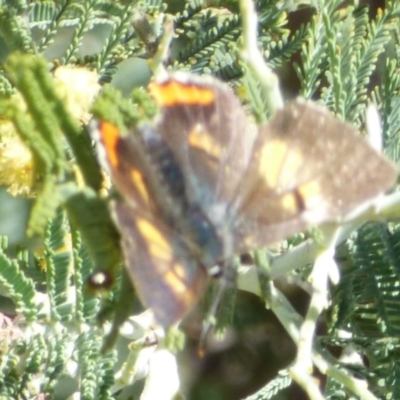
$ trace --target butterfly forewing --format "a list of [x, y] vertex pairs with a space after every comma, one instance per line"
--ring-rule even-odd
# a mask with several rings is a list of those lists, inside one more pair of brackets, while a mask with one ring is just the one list
[[151, 215], [156, 212], [152, 195], [149, 187], [146, 182], [147, 178], [142, 167], [146, 156], [137, 145], [138, 140], [133, 134], [129, 136], [122, 136], [120, 130], [113, 124], [103, 121], [92, 121], [91, 126], [91, 132], [97, 142], [101, 160], [105, 167], [109, 171], [112, 181], [126, 201], [133, 207], [140, 209], [142, 213], [147, 213]]
[[171, 148], [183, 171], [187, 184], [188, 196], [192, 202], [214, 203], [219, 202], [229, 202], [236, 192], [250, 159], [255, 130], [250, 125], [238, 100], [234, 95], [229, 87], [211, 78], [197, 78], [183, 74], [174, 74], [166, 80], [153, 83], [151, 89], [157, 101], [162, 107], [162, 115], [158, 123], [159, 131]]
[[397, 174], [394, 166], [377, 153], [349, 124], [340, 121], [323, 108], [310, 103], [292, 102], [279, 112], [267, 123], [260, 127], [259, 134], [255, 143], [252, 161], [237, 202], [241, 227], [247, 236], [243, 243], [256, 247], [280, 240], [307, 227], [336, 219], [347, 214], [357, 206], [373, 198], [394, 184]]

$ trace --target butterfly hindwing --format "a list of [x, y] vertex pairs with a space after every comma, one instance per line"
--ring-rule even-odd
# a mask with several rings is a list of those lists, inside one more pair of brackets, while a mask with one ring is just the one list
[[205, 272], [189, 254], [182, 240], [167, 228], [143, 216], [127, 204], [116, 203], [112, 206], [115, 220], [118, 225], [122, 238], [122, 246], [128, 271], [131, 276], [143, 304], [152, 309], [158, 322], [164, 326], [168, 326], [180, 319], [195, 305], [204, 289], [206, 278]]

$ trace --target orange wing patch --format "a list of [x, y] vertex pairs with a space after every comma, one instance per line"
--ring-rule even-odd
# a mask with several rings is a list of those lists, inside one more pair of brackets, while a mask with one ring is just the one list
[[187, 307], [191, 306], [198, 297], [197, 293], [188, 286], [186, 282], [187, 275], [186, 273], [185, 266], [174, 259], [174, 253], [170, 244], [156, 226], [144, 219], [138, 217], [137, 222], [137, 226], [139, 231], [146, 240], [149, 252], [152, 258], [164, 261], [170, 267], [165, 272], [159, 271], [162, 275], [163, 281], [167, 284], [170, 289], [180, 301], [184, 303]]
[[148, 190], [143, 178], [143, 174], [138, 170], [136, 169], [132, 169], [131, 172], [131, 178], [135, 185], [142, 198], [145, 203], [149, 203], [150, 198]]
[[116, 150], [118, 141], [120, 140], [120, 131], [115, 125], [105, 121], [102, 121], [99, 129], [104, 147], [106, 151], [109, 162], [112, 167], [117, 167], [119, 163], [119, 158]]
[[164, 260], [169, 260], [171, 257], [171, 253], [172, 251], [168, 241], [164, 237], [160, 231], [152, 224], [148, 221], [139, 217], [137, 220], [137, 226], [139, 231], [146, 240], [147, 244], [148, 242], [149, 251], [152, 257]]
[[215, 99], [215, 95], [214, 91], [191, 84], [185, 85], [175, 81], [170, 81], [163, 84], [154, 83], [154, 82], [149, 85], [149, 90], [152, 95], [160, 107], [161, 106], [168, 107], [180, 105], [186, 106], [190, 105], [205, 106], [211, 105]]
[[205, 131], [204, 127], [200, 124], [196, 124], [189, 134], [188, 138], [188, 142], [191, 147], [196, 148], [203, 151], [210, 156], [216, 159], [221, 158], [221, 147], [219, 144], [211, 134]]

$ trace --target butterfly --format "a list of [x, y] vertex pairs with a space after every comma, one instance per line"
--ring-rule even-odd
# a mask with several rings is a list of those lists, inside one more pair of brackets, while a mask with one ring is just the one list
[[249, 121], [240, 102], [229, 86], [211, 77], [199, 77], [188, 73], [178, 72], [153, 81], [148, 88], [161, 111], [153, 122], [131, 127], [125, 135], [114, 125], [106, 121], [97, 121], [96, 137], [107, 161], [112, 181], [124, 200], [113, 202], [111, 206], [114, 219], [119, 230], [126, 267], [144, 305], [152, 309], [158, 323], [167, 327], [182, 318], [196, 303], [203, 293], [208, 276], [220, 273], [215, 266], [237, 254], [269, 245], [312, 226], [342, 218], [360, 204], [372, 199], [393, 185], [397, 175], [395, 167], [369, 146], [353, 127], [335, 117], [325, 108], [306, 101], [292, 101], [265, 123], [258, 127]]

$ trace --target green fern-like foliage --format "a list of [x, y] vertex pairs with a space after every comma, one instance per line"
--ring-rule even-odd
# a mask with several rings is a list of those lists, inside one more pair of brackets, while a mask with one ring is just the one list
[[[77, 367], [70, 377], [76, 379], [74, 390], [86, 393], [87, 398], [106, 398], [113, 381], [104, 382], [103, 377], [110, 375], [114, 364], [109, 361], [115, 361], [115, 352], [103, 356], [100, 351], [104, 333], [95, 323], [99, 307], [99, 301], [85, 291], [85, 281], [92, 269], [92, 263], [77, 233], [72, 233], [65, 213], [60, 210], [45, 230], [43, 246], [36, 250], [35, 258], [36, 268], [20, 261], [6, 256], [7, 249], [3, 245], [1, 278], [3, 285], [2, 294], [14, 301], [16, 317], [10, 319], [2, 315], [10, 322], [2, 323], [2, 362], [0, 391], [2, 398], [23, 398], [46, 393], [56, 395], [58, 391], [57, 387], [66, 377], [66, 364], [75, 363]], [[88, 323], [93, 327], [88, 333], [86, 327]], [[71, 278], [76, 283], [71, 285]]]
[[[344, 292], [338, 291], [340, 301], [337, 303], [341, 317], [337, 322], [338, 326], [345, 328], [347, 323], [351, 330], [358, 333], [362, 336], [366, 335], [372, 337], [397, 336], [400, 330], [399, 321], [396, 309], [397, 290], [399, 271], [399, 255], [398, 246], [399, 234], [398, 227], [391, 227], [384, 223], [379, 224], [368, 224], [361, 228], [347, 244], [349, 254], [341, 260], [343, 267], [343, 284], [338, 288]], [[345, 301], [346, 294], [351, 296]], [[344, 310], [352, 310], [350, 314]]]
[[[138, 304], [128, 280], [120, 271], [121, 261], [118, 235], [108, 211], [108, 200], [112, 195], [97, 162], [94, 149], [86, 128], [89, 112], [113, 122], [123, 129], [155, 114], [155, 107], [144, 88], [137, 88], [130, 97], [121, 93], [130, 80], [145, 83], [161, 63], [170, 70], [184, 70], [213, 75], [231, 84], [257, 121], [264, 121], [272, 112], [258, 78], [242, 58], [242, 16], [237, 2], [196, 0], [183, 2], [152, 0], [133, 2], [98, 0], [19, 1], [5, 0], [0, 7], [0, 159], [0, 183], [16, 196], [28, 196], [34, 199], [27, 225], [27, 235], [33, 239], [26, 250], [17, 254], [15, 244], [8, 246], [6, 238], [2, 238], [0, 258], [0, 398], [20, 399], [46, 395], [50, 398], [64, 398], [78, 392], [83, 399], [139, 398], [142, 387], [137, 382], [145, 375], [135, 362], [158, 342], [135, 320], [132, 324], [136, 328], [126, 336], [135, 341], [127, 355], [126, 342], [118, 356], [124, 367], [117, 366], [117, 352], [112, 350], [124, 320], [132, 311], [126, 304]], [[305, 2], [299, 8], [296, 1], [255, 1], [258, 17], [258, 45], [268, 66], [277, 73], [284, 92], [323, 102], [339, 117], [363, 129], [365, 108], [372, 99], [381, 112], [386, 155], [396, 161], [399, 157], [400, 97], [400, 6], [397, 1], [386, 1], [385, 7], [374, 14], [368, 6], [328, 0], [318, 2], [318, 10]], [[365, 224], [337, 249], [336, 259], [341, 269], [340, 283], [331, 288], [332, 304], [323, 331], [329, 333], [316, 339], [316, 347], [335, 370], [364, 381], [377, 398], [400, 398], [399, 368], [400, 302], [399, 226], [393, 221]], [[291, 377], [280, 365], [269, 383], [258, 381], [240, 393], [252, 399], [296, 398], [299, 392], [290, 393]], [[346, 399], [355, 386], [331, 374], [321, 389], [327, 399]], [[229, 335], [232, 324], [242, 319], [233, 310], [233, 292], [220, 310], [215, 326]], [[291, 269], [295, 270], [283, 286], [305, 287], [310, 259], [301, 263], [296, 259]], [[105, 295], [98, 294], [92, 278], [98, 271], [108, 281]], [[268, 300], [268, 268], [262, 272], [263, 300]], [[301, 240], [300, 236], [279, 249], [290, 255], [293, 246]], [[245, 348], [251, 350], [254, 338], [248, 334]], [[343, 356], [348, 351], [358, 357], [356, 363]], [[167, 21], [173, 21], [174, 33], [168, 32]], [[198, 393], [190, 393], [188, 398], [201, 398]], [[77, 72], [92, 73], [80, 79]], [[219, 398], [233, 398], [218, 391]], [[92, 92], [90, 101], [81, 98]], [[243, 381], [236, 378], [232, 369], [232, 381]], [[262, 329], [268, 341], [272, 337]], [[130, 74], [123, 74], [127, 64]]]
[[392, 226], [385, 223], [371, 223], [364, 226], [356, 232], [340, 250], [338, 256], [343, 267], [343, 274], [341, 282], [334, 291], [333, 332], [351, 332], [352, 339], [329, 339], [332, 343], [344, 349], [351, 347], [366, 359], [368, 367], [357, 365], [348, 367], [363, 371], [367, 379], [378, 395], [382, 396], [382, 383], [391, 389], [391, 393], [394, 397], [398, 396], [397, 389], [398, 369], [397, 364], [399, 331], [400, 327], [397, 309], [399, 301], [398, 291], [399, 279], [399, 254], [398, 249], [399, 229], [398, 225]]

